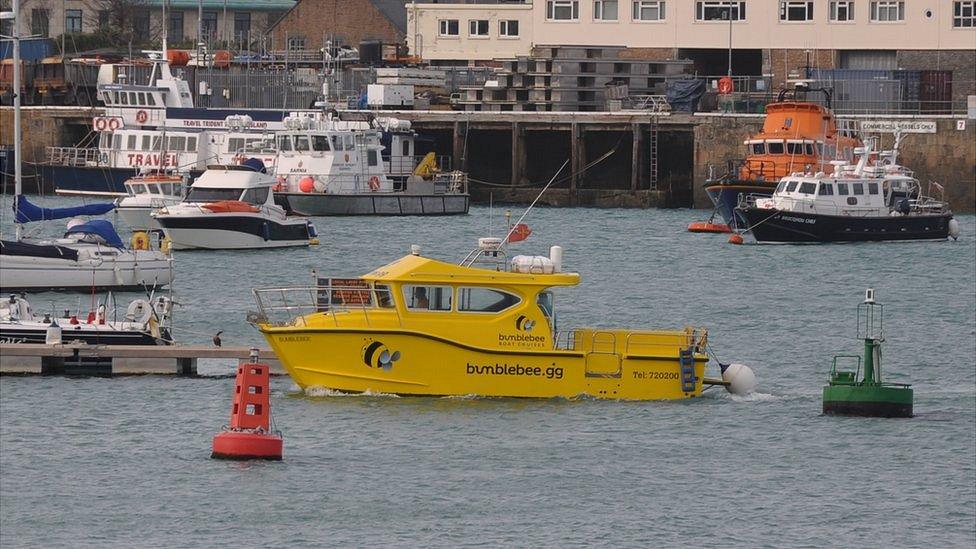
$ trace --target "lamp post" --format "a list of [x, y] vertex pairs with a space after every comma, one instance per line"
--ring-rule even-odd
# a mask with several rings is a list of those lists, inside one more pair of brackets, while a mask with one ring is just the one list
[[732, 23], [733, 23], [732, 12], [732, 4], [730, 0], [727, 8], [726, 12], [725, 12], [729, 22], [728, 61], [728, 66], [727, 75], [730, 79], [732, 75], [732, 32], [733, 28]]

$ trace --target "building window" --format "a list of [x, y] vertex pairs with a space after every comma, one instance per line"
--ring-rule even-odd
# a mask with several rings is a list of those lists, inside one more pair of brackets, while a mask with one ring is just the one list
[[444, 19], [439, 21], [439, 34], [442, 36], [459, 36], [459, 24], [458, 20], [454, 19]]
[[289, 51], [301, 51], [305, 50], [306, 46], [306, 38], [301, 36], [293, 36], [288, 38], [287, 47]]
[[780, 1], [780, 13], [779, 15], [780, 21], [789, 21], [800, 22], [813, 20], [813, 1]]
[[594, 20], [605, 21], [616, 21], [618, 18], [618, 0], [594, 0], [593, 9], [593, 16]]
[[31, 34], [45, 37], [49, 36], [49, 10], [41, 8], [32, 9], [31, 18]]
[[469, 35], [477, 37], [487, 37], [489, 34], [489, 24], [488, 20], [469, 20]]
[[202, 12], [201, 33], [200, 37], [204, 40], [212, 40], [216, 38], [217, 32], [217, 21], [218, 15], [216, 11], [206, 11]]
[[840, 22], [853, 21], [854, 19], [854, 1], [831, 1], [829, 5], [829, 17], [830, 21]]
[[519, 36], [519, 20], [500, 20], [499, 23], [499, 36], [515, 37]]
[[660, 21], [665, 19], [665, 2], [654, 0], [634, 0], [633, 5], [633, 11], [632, 16], [634, 21]]
[[175, 42], [179, 42], [183, 41], [184, 37], [183, 31], [184, 27], [184, 13], [181, 11], [173, 11], [168, 14], [167, 33], [169, 39]]
[[976, 1], [955, 1], [953, 8], [953, 27], [960, 28], [971, 28], [976, 27]]
[[547, 19], [561, 21], [574, 21], [579, 19], [579, 0], [547, 0]]
[[150, 13], [148, 9], [138, 9], [133, 14], [132, 24], [135, 36], [140, 37], [150, 37]]
[[65, 32], [70, 33], [82, 33], [82, 10], [78, 9], [67, 9], [65, 12]]
[[244, 42], [249, 40], [251, 28], [251, 14], [248, 12], [235, 12], [234, 19], [234, 37], [239, 42]]
[[701, 21], [719, 21], [731, 19], [737, 21], [745, 20], [746, 16], [745, 5], [745, 1], [698, 1], [696, 4], [696, 20]]
[[870, 5], [871, 21], [876, 22], [883, 22], [904, 21], [904, 1], [872, 1]]

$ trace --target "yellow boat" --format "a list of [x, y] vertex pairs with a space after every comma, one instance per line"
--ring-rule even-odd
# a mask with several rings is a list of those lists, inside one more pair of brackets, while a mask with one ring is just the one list
[[554, 245], [549, 256], [517, 256], [508, 261], [497, 239], [480, 239], [478, 248], [458, 265], [421, 256], [416, 245], [412, 253], [356, 279], [319, 278], [312, 288], [254, 289], [259, 310], [248, 318], [264, 335], [287, 371], [300, 388], [320, 387], [347, 392], [375, 392], [405, 395], [474, 395], [496, 397], [591, 397], [615, 399], [686, 399], [701, 395], [706, 367], [706, 330], [698, 328], [662, 331], [589, 328], [561, 331], [557, 328], [552, 288], [578, 285], [581, 276], [561, 270], [562, 249]]

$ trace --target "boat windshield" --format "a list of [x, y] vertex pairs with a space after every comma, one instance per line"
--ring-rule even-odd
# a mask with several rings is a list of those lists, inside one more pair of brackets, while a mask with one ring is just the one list
[[239, 200], [241, 196], [243, 189], [227, 188], [211, 188], [191, 187], [184, 201], [187, 202], [211, 202], [225, 200]]

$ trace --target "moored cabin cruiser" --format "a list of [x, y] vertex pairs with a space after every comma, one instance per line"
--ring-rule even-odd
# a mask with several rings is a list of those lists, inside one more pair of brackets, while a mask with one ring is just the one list
[[[853, 149], [860, 145], [860, 141], [850, 135], [850, 129], [839, 123], [830, 108], [831, 92], [825, 89], [809, 89], [802, 82], [792, 90], [781, 90], [776, 102], [766, 105], [762, 130], [744, 141], [746, 156], [741, 160], [730, 160], [724, 174], [711, 174], [705, 184], [705, 189], [716, 210], [730, 227], [742, 228], [743, 220], [735, 215], [735, 209], [741, 196], [749, 194], [759, 197], [771, 195], [781, 178], [812, 165], [830, 174], [831, 167], [826, 161], [836, 158], [852, 160]], [[811, 92], [819, 92], [825, 96], [825, 106], [804, 99]]]
[[272, 188], [279, 183], [266, 173], [262, 163], [253, 158], [240, 165], [210, 166], [191, 186], [182, 202], [156, 211], [153, 216], [175, 249], [232, 249], [304, 246], [316, 243], [314, 226], [307, 219], [288, 215], [285, 209], [274, 203]]
[[856, 166], [836, 160], [834, 173], [795, 173], [782, 179], [771, 197], [745, 196], [737, 209], [747, 222], [746, 228], [760, 242], [829, 242], [945, 239], [949, 236], [958, 237], [959, 227], [946, 203], [923, 194], [921, 186], [912, 172], [896, 164], [898, 137], [894, 150], [883, 153], [881, 162], [869, 166], [872, 153], [870, 144], [856, 151], [860, 158]]
[[137, 176], [124, 181], [127, 196], [116, 200], [116, 210], [121, 218], [135, 231], [161, 230], [161, 227], [151, 214], [160, 208], [177, 204], [182, 200], [183, 178], [178, 175], [163, 173], [151, 173]]
[[322, 278], [314, 288], [254, 289], [258, 311], [249, 315], [295, 382], [303, 388], [320, 387], [349, 392], [377, 392], [410, 395], [475, 395], [497, 397], [573, 397], [581, 395], [614, 399], [684, 399], [701, 395], [707, 358], [705, 329], [689, 328], [671, 331], [648, 331], [593, 328], [559, 331], [554, 305], [554, 288], [574, 286], [580, 282], [580, 274], [562, 271], [562, 249], [554, 245], [549, 256], [517, 256], [507, 261], [498, 238], [485, 240], [459, 265], [423, 257], [415, 246], [411, 254], [356, 279]]
[[169, 297], [160, 297], [148, 300], [141, 298], [131, 301], [123, 313], [115, 310], [115, 300], [111, 297], [99, 303], [85, 314], [80, 311], [73, 313], [66, 309], [59, 313], [53, 312], [41, 313], [33, 309], [24, 294], [0, 301], [0, 343], [56, 343], [77, 341], [92, 345], [169, 345], [173, 343], [171, 332], [171, 314], [173, 302]]

